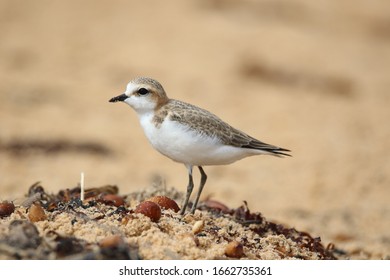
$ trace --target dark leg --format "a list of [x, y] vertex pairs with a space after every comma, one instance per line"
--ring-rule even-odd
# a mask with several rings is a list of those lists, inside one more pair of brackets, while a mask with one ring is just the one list
[[192, 166], [187, 166], [188, 170], [189, 178], [188, 186], [187, 187], [186, 197], [180, 213], [182, 215], [184, 214], [187, 207], [188, 203], [190, 197], [194, 186], [193, 182], [192, 171]]
[[204, 186], [206, 182], [207, 178], [207, 176], [206, 174], [201, 166], [198, 166], [198, 168], [201, 174], [201, 179], [200, 183], [199, 188], [196, 199], [192, 207], [191, 212], [193, 215], [195, 211], [201, 194]]

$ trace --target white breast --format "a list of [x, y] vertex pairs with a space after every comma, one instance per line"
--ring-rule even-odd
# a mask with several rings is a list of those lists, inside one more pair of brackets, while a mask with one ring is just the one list
[[243, 158], [257, 153], [249, 149], [245, 149], [224, 145], [218, 139], [203, 135], [177, 122], [166, 119], [157, 128], [152, 122], [153, 114], [140, 116], [140, 122], [149, 141], [156, 150], [175, 161], [190, 165], [219, 165], [228, 164]]

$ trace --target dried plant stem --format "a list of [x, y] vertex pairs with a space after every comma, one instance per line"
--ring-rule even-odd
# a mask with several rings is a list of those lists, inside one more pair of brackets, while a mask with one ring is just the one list
[[84, 199], [84, 172], [81, 172], [80, 185], [81, 190], [80, 191], [80, 200], [83, 201]]

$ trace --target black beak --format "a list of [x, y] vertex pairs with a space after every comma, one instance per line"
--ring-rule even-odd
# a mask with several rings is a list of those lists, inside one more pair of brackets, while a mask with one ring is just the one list
[[129, 97], [124, 93], [120, 95], [112, 98], [108, 101], [110, 102], [114, 102], [123, 101], [127, 99]]

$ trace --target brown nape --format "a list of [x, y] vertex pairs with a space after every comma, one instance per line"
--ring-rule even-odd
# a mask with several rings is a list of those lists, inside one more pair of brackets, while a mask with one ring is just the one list
[[161, 90], [163, 91], [153, 89], [151, 92], [152, 92], [152, 98], [155, 99], [156, 103], [155, 111], [158, 111], [162, 106], [166, 105], [169, 101], [169, 99], [166, 94], [164, 90]]

